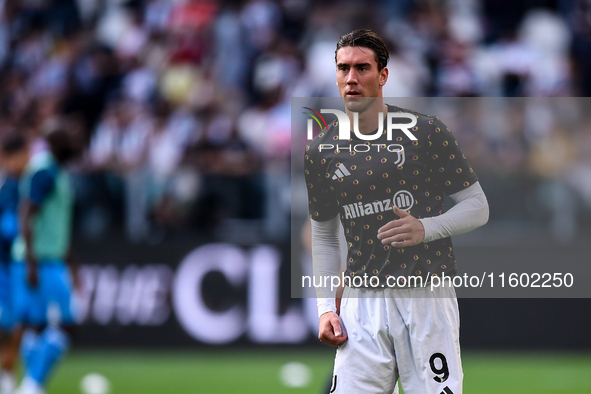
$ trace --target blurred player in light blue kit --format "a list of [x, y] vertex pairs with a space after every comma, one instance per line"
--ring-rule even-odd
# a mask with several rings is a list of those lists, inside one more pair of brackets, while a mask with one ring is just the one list
[[30, 154], [28, 144], [17, 135], [13, 136], [15, 145], [21, 145], [19, 149], [4, 152], [6, 166], [9, 172], [19, 177], [19, 234], [12, 247], [11, 285], [14, 318], [17, 323], [27, 328], [22, 339], [21, 348], [24, 376], [16, 394], [41, 394], [45, 392], [43, 388], [52, 369], [69, 348], [71, 332], [77, 320], [73, 299], [73, 282], [71, 272], [66, 262], [70, 256], [70, 244], [73, 207], [73, 197], [68, 175], [62, 166], [74, 155], [74, 138], [64, 130], [56, 128], [45, 136], [49, 149], [35, 154]]
[[14, 372], [20, 338], [20, 332], [14, 331], [14, 320], [12, 310], [12, 302], [9, 270], [11, 259], [11, 248], [18, 231], [18, 219], [17, 215], [18, 197], [18, 179], [13, 176], [6, 176], [0, 187], [0, 368], [0, 394], [9, 394], [13, 392], [16, 384]]

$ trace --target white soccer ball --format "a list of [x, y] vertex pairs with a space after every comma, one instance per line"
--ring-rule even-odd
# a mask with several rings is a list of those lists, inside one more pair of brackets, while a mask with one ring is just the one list
[[96, 373], [91, 373], [84, 376], [81, 381], [80, 386], [81, 392], [84, 394], [108, 394], [110, 391], [110, 383], [108, 379], [104, 376], [100, 374]]
[[291, 362], [286, 364], [281, 368], [280, 373], [280, 378], [282, 382], [285, 386], [294, 388], [303, 387], [307, 386], [310, 382], [312, 376], [311, 369], [306, 365], [300, 362]]

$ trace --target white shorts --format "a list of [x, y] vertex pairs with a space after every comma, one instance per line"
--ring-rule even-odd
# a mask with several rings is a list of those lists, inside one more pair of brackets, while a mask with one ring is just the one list
[[395, 289], [376, 290], [345, 287], [340, 314], [348, 340], [337, 348], [332, 385], [330, 393], [339, 394], [363, 393], [392, 394], [398, 379], [405, 394], [461, 394], [463, 377], [460, 354], [459, 337], [459, 312], [454, 287], [437, 288], [432, 292], [430, 288]]

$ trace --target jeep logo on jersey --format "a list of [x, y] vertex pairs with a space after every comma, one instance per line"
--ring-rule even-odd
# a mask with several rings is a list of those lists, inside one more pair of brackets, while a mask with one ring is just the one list
[[394, 196], [391, 201], [389, 198], [381, 201], [376, 201], [369, 203], [358, 202], [356, 203], [345, 205], [343, 207], [345, 219], [361, 217], [387, 211], [393, 210], [393, 206], [397, 206], [400, 210], [409, 211], [414, 204], [414, 198], [411, 193], [405, 190], [399, 190]]
[[[412, 140], [416, 142], [417, 138], [408, 130], [416, 126], [417, 120], [417, 116], [408, 113], [394, 112], [388, 112], [386, 124], [387, 140], [392, 140], [392, 131], [399, 128], [404, 134]], [[339, 140], [347, 140], [351, 139], [350, 133], [351, 127], [349, 117], [345, 112], [334, 109], [321, 109], [320, 113], [308, 107], [303, 107], [314, 113], [305, 113], [313, 118], [322, 130], [323, 126], [328, 129], [327, 123], [321, 113], [331, 113], [337, 116], [338, 121], [337, 125], [339, 128]], [[359, 114], [353, 111], [353, 131], [359, 140], [368, 141], [372, 141], [377, 139], [383, 134], [384, 122], [384, 112], [378, 113], [379, 125], [378, 129], [375, 134], [362, 134], [359, 130]], [[313, 124], [312, 119], [308, 119], [307, 126], [307, 139], [313, 140]], [[405, 118], [410, 120], [410, 123], [394, 123], [394, 118]]]

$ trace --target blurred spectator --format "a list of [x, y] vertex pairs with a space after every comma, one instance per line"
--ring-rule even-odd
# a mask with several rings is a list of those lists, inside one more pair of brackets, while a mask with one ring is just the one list
[[125, 185], [126, 228], [129, 238], [137, 242], [144, 240], [149, 234], [150, 228], [147, 220], [148, 212], [148, 204], [147, 185], [149, 177], [146, 166], [148, 150], [148, 143], [153, 131], [153, 124], [152, 119], [145, 107], [138, 103], [124, 100], [119, 100], [112, 103], [109, 108], [107, 117], [97, 128], [90, 145], [90, 156], [94, 167], [116, 171], [123, 177]]

